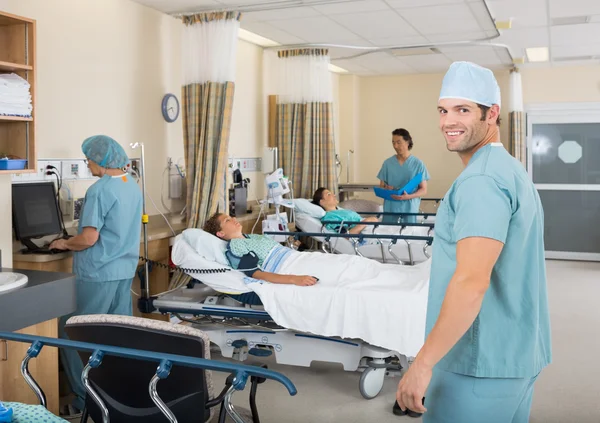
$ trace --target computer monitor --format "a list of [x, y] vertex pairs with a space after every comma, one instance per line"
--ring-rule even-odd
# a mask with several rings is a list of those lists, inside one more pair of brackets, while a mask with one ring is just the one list
[[62, 233], [62, 229], [56, 192], [54, 183], [50, 182], [40, 182], [38, 183], [21, 183], [12, 185], [12, 198], [13, 226], [17, 240], [20, 240], [30, 251], [34, 251], [39, 248], [30, 240], [35, 238]]

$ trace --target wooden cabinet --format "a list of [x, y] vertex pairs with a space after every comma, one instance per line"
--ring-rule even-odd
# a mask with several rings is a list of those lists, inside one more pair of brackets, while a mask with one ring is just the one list
[[[25, 356], [30, 344], [1, 340], [0, 345], [0, 397], [3, 401], [20, 402], [30, 404], [39, 404], [37, 397], [23, 378], [20, 371], [22, 361]], [[58, 366], [58, 352], [57, 348], [44, 346], [41, 352], [37, 358], [30, 360], [29, 365], [30, 373], [45, 393], [49, 411], [57, 415], [59, 411]], [[58, 319], [54, 319], [17, 331], [19, 333], [56, 338], [58, 329]]]
[[13, 157], [27, 160], [26, 170], [0, 170], [0, 174], [30, 173], [35, 172], [36, 166], [35, 141], [35, 86], [36, 64], [36, 24], [35, 20], [25, 18], [5, 13], [0, 11], [0, 73], [15, 73], [29, 82], [33, 108], [31, 117], [19, 117], [0, 115], [0, 154], [5, 154]]

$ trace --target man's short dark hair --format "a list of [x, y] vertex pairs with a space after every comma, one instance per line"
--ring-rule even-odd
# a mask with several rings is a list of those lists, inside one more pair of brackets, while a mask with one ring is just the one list
[[408, 149], [410, 150], [412, 149], [414, 144], [412, 138], [410, 134], [406, 129], [402, 128], [397, 128], [399, 129], [395, 129], [392, 133], [393, 136], [399, 136], [403, 138], [404, 140], [408, 142]]
[[[478, 104], [477, 105], [482, 113], [481, 121], [485, 121], [486, 120], [488, 111], [492, 108], [484, 105]], [[500, 116], [498, 116], [496, 123], [499, 127], [500, 126], [501, 122]]]

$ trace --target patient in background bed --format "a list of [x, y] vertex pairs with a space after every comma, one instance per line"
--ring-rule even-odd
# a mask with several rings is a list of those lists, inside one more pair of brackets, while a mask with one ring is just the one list
[[321, 219], [321, 221], [335, 221], [344, 222], [343, 225], [329, 223], [324, 226], [329, 230], [339, 232], [341, 227], [351, 234], [359, 234], [365, 229], [366, 225], [354, 224], [348, 224], [345, 222], [378, 222], [377, 217], [368, 217], [364, 219], [356, 212], [338, 207], [338, 201], [336, 197], [332, 192], [322, 186], [316, 190], [313, 196], [313, 204], [321, 207], [327, 212]]

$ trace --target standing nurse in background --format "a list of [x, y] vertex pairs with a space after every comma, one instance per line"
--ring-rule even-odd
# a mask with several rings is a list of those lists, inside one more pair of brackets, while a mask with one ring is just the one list
[[[142, 198], [141, 192], [135, 180], [122, 169], [127, 165], [128, 158], [123, 148], [112, 138], [102, 135], [97, 135], [86, 139], [81, 146], [93, 176], [101, 178], [87, 190], [79, 223], [78, 235], [67, 240], [61, 239], [53, 242], [50, 248], [74, 251], [73, 272], [76, 276], [76, 287], [77, 309], [72, 315], [61, 317], [59, 325], [59, 337], [67, 338], [64, 329], [67, 319], [73, 315], [104, 314], [132, 315], [132, 298], [130, 292], [132, 282], [138, 262], [141, 232]], [[77, 351], [60, 349], [61, 358], [72, 389], [76, 397], [72, 405], [76, 414], [84, 408], [85, 389], [80, 378], [84, 367]]]
[[[405, 213], [419, 213], [421, 198], [427, 194], [427, 182], [430, 178], [427, 169], [422, 161], [410, 153], [414, 144], [409, 132], [405, 129], [400, 128], [392, 131], [392, 145], [397, 154], [385, 160], [377, 176], [380, 181], [380, 187], [387, 189], [392, 189], [397, 190], [402, 188], [414, 177], [422, 172], [422, 181], [419, 186], [417, 191], [411, 194], [405, 193], [399, 196], [393, 195], [391, 200], [384, 200], [384, 212]], [[407, 216], [402, 218], [402, 222], [409, 223], [416, 223], [416, 216]], [[384, 216], [383, 222], [397, 222], [398, 216]]]

